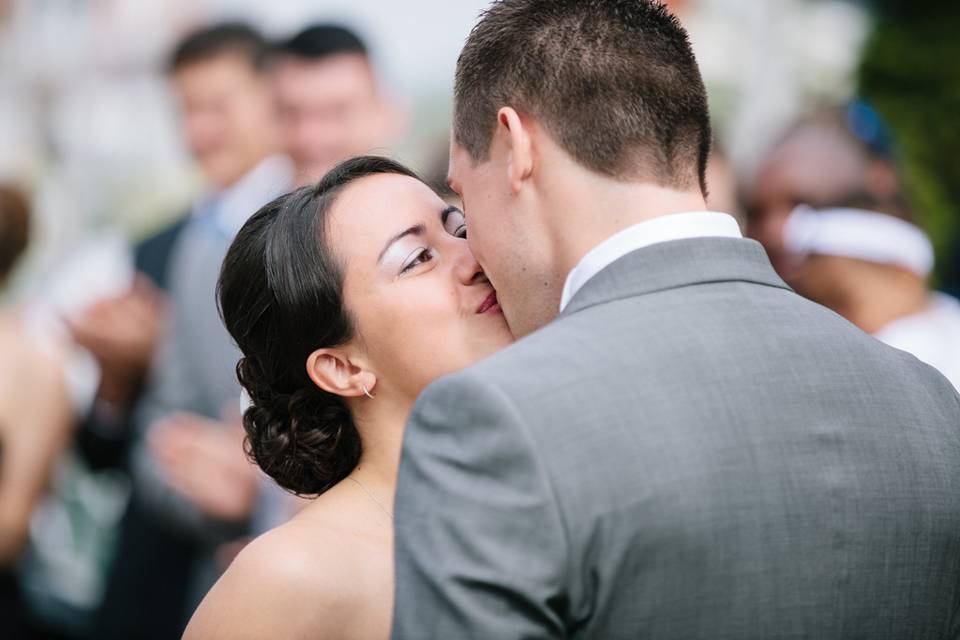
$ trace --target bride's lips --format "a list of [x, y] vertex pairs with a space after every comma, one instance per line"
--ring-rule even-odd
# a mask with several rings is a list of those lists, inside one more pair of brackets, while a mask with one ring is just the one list
[[492, 292], [481, 304], [476, 311], [477, 314], [482, 314], [490, 312], [493, 313], [500, 313], [500, 307], [498, 303], [496, 292]]

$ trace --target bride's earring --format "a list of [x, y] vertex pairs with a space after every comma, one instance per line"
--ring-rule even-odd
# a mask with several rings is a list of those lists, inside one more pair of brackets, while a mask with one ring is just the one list
[[368, 398], [373, 399], [375, 398], [375, 396], [371, 394], [366, 385], [361, 385], [363, 392]]

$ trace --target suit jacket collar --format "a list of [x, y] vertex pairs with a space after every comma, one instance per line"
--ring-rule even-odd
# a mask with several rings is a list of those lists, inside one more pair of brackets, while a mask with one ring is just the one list
[[659, 216], [633, 225], [611, 236], [587, 252], [567, 276], [561, 296], [562, 311], [582, 286], [598, 273], [618, 259], [635, 250], [662, 242], [701, 237], [724, 237], [743, 238], [740, 226], [732, 216], [723, 213], [706, 211], [693, 211]]
[[789, 286], [776, 274], [762, 246], [753, 240], [711, 237], [669, 241], [635, 250], [606, 267], [584, 285], [560, 315], [565, 316], [592, 306], [619, 299], [641, 296], [666, 290], [707, 283], [739, 281], [791, 290]]

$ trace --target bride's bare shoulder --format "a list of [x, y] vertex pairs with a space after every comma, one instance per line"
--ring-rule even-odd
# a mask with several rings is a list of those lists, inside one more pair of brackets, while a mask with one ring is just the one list
[[392, 592], [391, 550], [389, 538], [371, 538], [338, 521], [323, 504], [309, 506], [289, 522], [255, 539], [239, 554], [196, 611], [184, 636], [184, 640], [207, 640], [282, 637], [286, 638], [353, 637], [359, 612], [373, 625], [386, 626], [382, 635], [388, 634]]

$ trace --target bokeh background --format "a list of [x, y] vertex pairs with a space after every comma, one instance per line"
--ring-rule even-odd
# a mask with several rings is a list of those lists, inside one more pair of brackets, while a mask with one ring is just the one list
[[[442, 179], [447, 160], [452, 80], [458, 51], [487, 0], [0, 0], [0, 185], [13, 185], [26, 195], [33, 222], [27, 251], [0, 291], [0, 309], [8, 315], [44, 300], [92, 302], [97, 291], [116, 293], [111, 260], [187, 211], [208, 186], [184, 142], [180, 109], [166, 69], [172, 48], [189, 32], [223, 21], [245, 21], [272, 39], [284, 40], [311, 23], [332, 23], [348, 27], [364, 38], [383, 89], [403, 113], [405, 133], [393, 146], [374, 150], [393, 155], [430, 177]], [[960, 292], [960, 17], [960, 3], [950, 0], [673, 0], [667, 3], [688, 27], [707, 86], [723, 170], [711, 188], [727, 210], [745, 219], [745, 199], [771, 148], [800, 116], [822, 108], [868, 103], [878, 116], [872, 136], [883, 138], [892, 155], [913, 220], [926, 231], [936, 251], [936, 269], [928, 283], [923, 277], [907, 284], [926, 296], [926, 286], [955, 294]], [[119, 543], [136, 482], [125, 463], [91, 465], [78, 443], [90, 406], [74, 400], [69, 417], [50, 419], [67, 425], [50, 450], [57, 457], [42, 479], [44, 493], [29, 506], [29, 538], [6, 566], [0, 565], [0, 613], [7, 579], [17, 583], [36, 638], [102, 638], [103, 605], [120, 556]], [[0, 313], [0, 351], [8, 362], [33, 361], [19, 353], [19, 329], [6, 332], [4, 313]], [[35, 405], [53, 404], [36, 383], [18, 400], [25, 415]], [[8, 472], [11, 460], [0, 457], [0, 526]], [[0, 422], [8, 378], [22, 374], [15, 364], [11, 375], [0, 366]], [[50, 320], [26, 313], [26, 334]], [[955, 313], [956, 356], [952, 366], [960, 365], [960, 313]], [[176, 637], [140, 630], [115, 637]], [[93, 380], [88, 396], [97, 392], [97, 367], [79, 377]], [[216, 552], [218, 559], [236, 552], [227, 545]], [[230, 441], [237, 459], [245, 464], [237, 442]], [[0, 615], [0, 637], [10, 637]], [[202, 593], [184, 597], [194, 604]], [[137, 440], [133, 428], [123, 438]], [[88, 258], [91, 245], [100, 257]]]
[[[273, 37], [287, 34], [312, 21], [333, 21], [353, 27], [368, 40], [383, 79], [408, 108], [412, 123], [408, 138], [397, 152], [403, 159], [422, 166], [446, 139], [452, 73], [459, 48], [485, 1], [481, 0], [382, 2], [375, 0], [37, 0], [0, 1], [0, 177], [28, 184], [43, 224], [16, 290], [44, 274], [91, 225], [116, 225], [137, 236], [159, 226], [161, 218], [188, 200], [197, 186], [177, 128], [177, 115], [161, 67], [175, 39], [197, 25], [223, 19], [247, 19]], [[907, 170], [909, 187], [942, 255], [940, 277], [955, 281], [948, 258], [957, 232], [960, 136], [960, 77], [954, 2], [909, 2], [905, 0], [681, 0], [671, 3], [688, 24], [709, 89], [720, 142], [726, 147], [738, 174], [746, 178], [771, 140], [800, 112], [819, 102], [841, 101], [859, 94], [871, 100], [893, 127]]]

